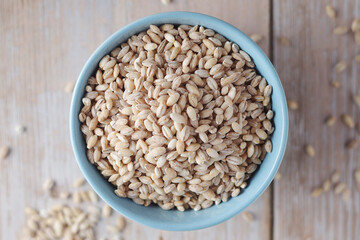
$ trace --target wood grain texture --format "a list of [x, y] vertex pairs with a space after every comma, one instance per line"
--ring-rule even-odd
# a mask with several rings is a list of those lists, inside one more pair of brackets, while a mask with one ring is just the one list
[[[295, 240], [312, 239], [359, 239], [360, 233], [360, 195], [355, 186], [353, 170], [360, 167], [360, 152], [358, 148], [350, 151], [345, 149], [344, 145], [347, 140], [360, 137], [355, 130], [346, 128], [340, 119], [342, 114], [350, 114], [359, 123], [360, 111], [351, 101], [351, 95], [360, 93], [359, 63], [355, 62], [354, 58], [360, 49], [353, 41], [353, 34], [349, 33], [343, 36], [335, 36], [331, 33], [336, 26], [350, 26], [352, 19], [360, 16], [360, 1], [323, 1], [301, 0], [294, 1], [274, 0], [274, 20], [273, 24], [274, 32], [274, 62], [284, 86], [288, 99], [299, 101], [299, 111], [290, 111], [290, 131], [286, 154], [280, 170], [283, 176], [281, 181], [276, 182], [274, 189], [274, 239], [291, 239]], [[311, 189], [322, 185], [334, 170], [339, 170], [341, 174], [341, 181], [346, 182], [352, 193], [352, 199], [346, 202], [339, 196], [335, 196], [332, 190], [315, 199], [310, 197]], [[330, 19], [326, 16], [325, 9], [326, 4], [333, 4], [338, 14], [337, 19]], [[333, 66], [340, 60], [346, 61], [348, 65], [347, 70], [340, 74], [335, 73]], [[312, 159], [304, 153], [304, 147], [307, 143], [314, 146], [316, 150], [316, 156]], [[332, 113], [338, 120], [334, 127], [326, 127], [323, 120]], [[276, 41], [279, 36], [286, 36], [291, 42], [289, 47], [281, 45]], [[335, 89], [330, 86], [330, 82], [336, 80], [341, 81], [340, 89]]]
[[[142, 17], [159, 12], [179, 10], [193, 11], [209, 14], [229, 22], [247, 33], [259, 33], [265, 37], [260, 46], [269, 53], [269, 29], [270, 9], [269, 0], [250, 1], [244, 0], [230, 0], [225, 2], [214, 0], [200, 1], [180, 0], [166, 6], [162, 5], [159, 0], [102, 1], [98, 0], [84, 1], [57, 1], [53, 0], [33, 1], [20, 1], [2, 0], [0, 4], [0, 69], [2, 73], [0, 92], [0, 144], [9, 145], [12, 149], [11, 155], [4, 161], [0, 162], [0, 239], [16, 239], [24, 222], [23, 210], [26, 205], [43, 208], [57, 202], [41, 191], [42, 182], [49, 177], [56, 179], [60, 190], [70, 190], [72, 180], [81, 175], [76, 164], [70, 144], [68, 118], [71, 95], [63, 91], [65, 86], [70, 81], [75, 81], [84, 63], [97, 46], [111, 34], [128, 23]], [[268, 191], [248, 209], [256, 215], [256, 220], [248, 224], [239, 216], [210, 229], [188, 232], [168, 232], [151, 229], [129, 221], [124, 235], [125, 239], [156, 239], [161, 235], [165, 239], [263, 239], [271, 239], [270, 208], [270, 195]], [[17, 125], [25, 125], [28, 129], [26, 133], [18, 134], [14, 131]]]

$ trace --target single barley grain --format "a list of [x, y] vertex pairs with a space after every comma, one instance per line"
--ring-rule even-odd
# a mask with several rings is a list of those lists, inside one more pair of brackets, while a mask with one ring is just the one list
[[288, 47], [290, 46], [290, 41], [287, 37], [283, 36], [280, 36], [278, 39], [278, 40], [280, 43], [280, 44], [285, 46]]
[[330, 83], [332, 87], [337, 88], [339, 88], [341, 85], [340, 81], [339, 81], [333, 80], [335, 81], [331, 81], [331, 83]]
[[355, 60], [358, 62], [360, 62], [360, 54], [358, 54], [357, 56], [356, 54]]
[[274, 178], [276, 180], [281, 180], [282, 178], [282, 174], [279, 172], [277, 172]]
[[68, 82], [65, 87], [65, 92], [70, 93], [73, 91], [75, 84], [75, 82]]
[[242, 216], [245, 221], [250, 222], [254, 221], [255, 219], [255, 218], [254, 214], [248, 211], [246, 211], [242, 213]]
[[334, 193], [338, 195], [339, 194], [340, 194], [347, 188], [345, 183], [338, 183], [334, 188]]
[[81, 177], [82, 178], [78, 178], [73, 181], [73, 186], [74, 188], [78, 188], [82, 186], [83, 184], [84, 186], [85, 180], [85, 179]]
[[352, 149], [357, 148], [359, 144], [359, 140], [355, 139], [351, 139], [353, 140], [349, 140], [346, 144], [346, 148], [348, 149]]
[[360, 106], [360, 96], [357, 95], [353, 95], [353, 101], [359, 108]]
[[360, 168], [358, 169], [356, 169], [354, 174], [357, 186], [358, 191], [360, 191]]
[[255, 33], [253, 34], [251, 34], [250, 37], [254, 42], [259, 43], [263, 38], [263, 36], [259, 34]]
[[350, 189], [346, 188], [342, 193], [342, 198], [345, 202], [346, 201], [350, 200], [351, 196], [351, 192]]
[[323, 188], [321, 187], [317, 187], [319, 188], [315, 188], [311, 193], [311, 196], [315, 198], [315, 197], [319, 197], [323, 192]]
[[62, 191], [64, 192], [60, 192], [59, 195], [59, 197], [62, 199], [68, 199], [70, 197], [70, 193], [66, 192]]
[[325, 120], [325, 124], [328, 126], [333, 126], [336, 122], [336, 118], [334, 116], [330, 116]]
[[336, 12], [334, 8], [332, 8], [334, 7], [328, 4], [326, 7], [326, 13], [329, 18], [334, 19], [336, 16]]
[[10, 147], [6, 146], [2, 146], [1, 148], [0, 146], [0, 160], [3, 160], [9, 156], [10, 152]]
[[360, 32], [355, 32], [354, 35], [355, 41], [359, 47], [360, 45]]
[[116, 220], [116, 225], [119, 231], [120, 232], [121, 232], [125, 229], [126, 225], [126, 219], [122, 216], [118, 216]]
[[171, 3], [173, 1], [171, 0], [161, 0], [162, 4], [166, 5]]
[[297, 110], [299, 107], [298, 103], [296, 101], [292, 100], [287, 100], [287, 104], [290, 109], [293, 110]]
[[326, 192], [330, 190], [331, 186], [331, 181], [330, 180], [326, 180], [323, 184], [323, 186], [322, 187], [324, 192]]
[[102, 209], [102, 216], [106, 218], [110, 217], [112, 213], [112, 209], [109, 205], [105, 204]]
[[26, 132], [27, 130], [26, 126], [22, 125], [18, 125], [17, 127], [16, 125], [15, 131], [18, 133], [16, 134], [21, 134]]
[[331, 182], [334, 184], [339, 182], [340, 180], [340, 172], [339, 171], [335, 171], [331, 176]]
[[333, 31], [333, 34], [336, 35], [342, 35], [346, 34], [349, 30], [349, 28], [345, 26], [340, 26], [336, 27]]
[[44, 191], [48, 191], [52, 190], [55, 185], [55, 181], [52, 179], [46, 179], [43, 183], [42, 187]]
[[347, 66], [346, 62], [345, 61], [341, 61], [339, 62], [335, 65], [334, 69], [336, 73], [340, 73], [346, 70]]
[[78, 204], [82, 202], [82, 200], [80, 192], [74, 192], [72, 195], [72, 199], [75, 204]]
[[360, 18], [355, 19], [353, 20], [351, 25], [351, 29], [354, 33], [359, 32], [360, 32]]
[[345, 125], [349, 127], [349, 128], [353, 128], [355, 127], [355, 123], [353, 119], [350, 115], [346, 114], [345, 113], [342, 117], [342, 119]]
[[306, 152], [310, 157], [314, 157], [315, 155], [315, 150], [313, 146], [311, 145], [306, 145], [305, 150]]
[[88, 196], [90, 200], [93, 204], [96, 204], [98, 201], [98, 196], [93, 190], [89, 190], [91, 191], [88, 191]]

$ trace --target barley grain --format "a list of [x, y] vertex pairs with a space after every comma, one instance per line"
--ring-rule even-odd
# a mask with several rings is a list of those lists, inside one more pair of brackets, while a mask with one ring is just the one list
[[75, 82], [68, 82], [65, 87], [65, 92], [70, 93], [72, 92], [75, 86]]
[[255, 33], [253, 34], [251, 34], [250, 37], [254, 42], [259, 43], [263, 38], [263, 36], [259, 34]]
[[342, 197], [344, 201], [348, 201], [351, 197], [351, 192], [347, 187], [342, 193]]
[[21, 125], [17, 125], [19, 126], [16, 126], [15, 131], [19, 134], [25, 133], [27, 130], [26, 126]]
[[0, 146], [0, 160], [3, 160], [9, 156], [10, 152], [10, 147], [6, 146], [2, 146], [1, 148]]
[[109, 205], [105, 204], [102, 208], [102, 216], [106, 218], [110, 217], [112, 213], [112, 209]]
[[305, 149], [306, 153], [311, 157], [314, 157], [315, 155], [315, 151], [314, 147], [310, 145], [306, 145]]
[[340, 172], [339, 171], [335, 171], [331, 176], [331, 181], [334, 185], [334, 183], [338, 183], [340, 180]]
[[[147, 206], [153, 202], [167, 210], [175, 207], [180, 211], [190, 208], [197, 210], [225, 201], [230, 197], [236, 197], [247, 185], [247, 181], [258, 167], [267, 153], [272, 151], [271, 135], [275, 129], [271, 121], [274, 115], [271, 109], [271, 99], [272, 87], [254, 70], [255, 66], [250, 55], [214, 31], [200, 26], [194, 26], [165, 24], [161, 26], [150, 25], [148, 31], [133, 36], [100, 61], [98, 70], [88, 81], [79, 118], [82, 124], [81, 129], [86, 141], [88, 158], [116, 188], [115, 192], [118, 196], [131, 198], [135, 203]], [[76, 201], [98, 201], [95, 192], [83, 192], [72, 194], [80, 197]], [[214, 190], [217, 185], [222, 185], [226, 194]], [[179, 196], [186, 196], [186, 201], [179, 200]], [[116, 226], [110, 225], [112, 231], [117, 231]], [[186, 181], [192, 181], [188, 188]], [[196, 177], [200, 182], [191, 180]]]
[[81, 203], [81, 201], [82, 201], [80, 192], [74, 192], [72, 195], [73, 199], [72, 197], [73, 202], [77, 204]]
[[356, 54], [355, 60], [358, 62], [360, 62], [360, 54], [358, 54], [357, 56]]
[[322, 188], [324, 192], [326, 192], [330, 190], [331, 186], [331, 181], [330, 180], [326, 180], [323, 184]]
[[242, 213], [242, 216], [245, 221], [250, 222], [254, 221], [255, 219], [255, 218], [254, 214], [248, 211], [246, 211]]
[[346, 70], [347, 66], [346, 62], [345, 61], [341, 61], [339, 62], [335, 65], [334, 69], [336, 73], [340, 73]]
[[42, 187], [44, 191], [48, 191], [52, 190], [55, 185], [55, 181], [54, 180], [49, 178], [50, 179], [46, 179], [43, 183]]
[[285, 46], [288, 47], [290, 46], [290, 41], [287, 37], [283, 36], [280, 36], [278, 39], [278, 40], [280, 43], [280, 44]]
[[356, 32], [360, 32], [360, 18], [355, 19], [353, 20], [351, 25], [351, 29], [354, 33]]
[[353, 101], [359, 108], [360, 106], [360, 96], [357, 95], [353, 95]]
[[277, 172], [274, 178], [276, 180], [281, 180], [282, 178], [282, 174], [279, 172]]
[[293, 110], [297, 110], [299, 107], [298, 103], [296, 101], [292, 100], [287, 100], [287, 104], [290, 109]]
[[82, 178], [78, 178], [73, 181], [73, 186], [74, 188], [78, 188], [82, 186], [85, 182], [85, 179], [81, 177]]
[[315, 197], [319, 197], [323, 192], [323, 188], [321, 187], [317, 187], [319, 188], [315, 188], [311, 193], [311, 196], [315, 198]]
[[116, 220], [116, 225], [117, 227], [119, 232], [121, 232], [125, 229], [126, 225], [126, 219], [122, 216], [118, 216]]
[[357, 169], [356, 169], [354, 174], [356, 183], [357, 184], [357, 188], [360, 193], [360, 168], [359, 168]]
[[329, 18], [334, 19], [336, 16], [336, 12], [334, 8], [332, 8], [334, 7], [328, 4], [326, 7], [326, 13]]
[[334, 116], [330, 116], [325, 120], [325, 124], [328, 126], [333, 126], [336, 122], [336, 118]]
[[360, 142], [356, 139], [351, 139], [353, 140], [349, 140], [346, 144], [346, 148], [349, 149], [353, 149], [357, 147], [358, 147], [359, 143]]
[[331, 83], [330, 83], [332, 87], [337, 88], [338, 88], [342, 85], [341, 84], [339, 81], [333, 80], [335, 81], [331, 81]]
[[334, 191], [334, 193], [337, 194], [337, 195], [342, 193], [346, 188], [346, 184], [344, 183], [339, 183], [335, 186]]
[[336, 27], [333, 31], [333, 34], [336, 35], [342, 35], [346, 34], [349, 30], [349, 28], [345, 26], [340, 26]]
[[350, 115], [346, 114], [345, 113], [342, 117], [342, 119], [345, 125], [349, 127], [349, 128], [353, 128], [355, 127], [355, 123], [353, 119]]

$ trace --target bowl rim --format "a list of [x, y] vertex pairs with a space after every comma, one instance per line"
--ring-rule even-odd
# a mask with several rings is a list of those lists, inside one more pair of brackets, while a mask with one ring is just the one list
[[[81, 71], [78, 78], [73, 92], [70, 109], [70, 135], [72, 147], [75, 155], [76, 160], [83, 174], [92, 188], [107, 204], [126, 217], [141, 224], [155, 228], [164, 230], [177, 231], [196, 230], [216, 225], [229, 219], [241, 212], [263, 194], [272, 181], [282, 161], [286, 148], [288, 133], [288, 113], [285, 94], [279, 77], [274, 67], [262, 49], [245, 34], [240, 30], [234, 26], [220, 19], [207, 15], [193, 12], [179, 11], [167, 12], [150, 15], [135, 21], [118, 30], [109, 37], [94, 51], [86, 62]], [[149, 25], [161, 19], [174, 19], [177, 17], [183, 19], [200, 19], [209, 23], [206, 27], [211, 29], [211, 26], [217, 25], [217, 28], [225, 28], [234, 33], [237, 37], [246, 42], [247, 46], [253, 50], [256, 54], [258, 59], [262, 59], [267, 66], [267, 71], [271, 71], [267, 75], [271, 75], [276, 84], [276, 87], [279, 91], [280, 106], [276, 114], [280, 114], [282, 118], [281, 126], [276, 126], [275, 131], [280, 131], [280, 147], [275, 161], [271, 167], [268, 174], [259, 188], [254, 190], [250, 198], [243, 202], [242, 206], [237, 207], [230, 211], [224, 212], [224, 214], [215, 219], [208, 218], [201, 222], [197, 222], [193, 224], [186, 223], [177, 225], [170, 223], [166, 225], [153, 221], [145, 221], [142, 217], [116, 205], [112, 199], [103, 192], [102, 184], [94, 180], [84, 166], [86, 163], [83, 158], [84, 150], [76, 141], [76, 132], [81, 130], [75, 127], [78, 121], [78, 112], [76, 108], [76, 102], [82, 98], [84, 89], [80, 86], [80, 82], [85, 80], [85, 76], [90, 64], [95, 61], [97, 57], [100, 53], [105, 51], [109, 52], [113, 49], [108, 49], [108, 46], [115, 41], [123, 34], [131, 31], [131, 29], [139, 25]], [[170, 21], [163, 21], [163, 23], [172, 23]], [[231, 39], [231, 37], [224, 35], [226, 38]], [[158, 25], [162, 23], [154, 23]], [[88, 163], [87, 157], [85, 158]]]

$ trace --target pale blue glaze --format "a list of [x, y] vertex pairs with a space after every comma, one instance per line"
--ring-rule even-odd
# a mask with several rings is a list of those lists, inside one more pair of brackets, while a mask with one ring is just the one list
[[[86, 63], [81, 72], [75, 87], [72, 99], [70, 114], [70, 124], [71, 140], [77, 162], [86, 179], [100, 197], [114, 209], [126, 217], [145, 225], [155, 228], [176, 231], [194, 230], [213, 226], [229, 219], [242, 211], [255, 201], [265, 190], [269, 185], [274, 177], [281, 163], [287, 143], [288, 127], [288, 115], [285, 95], [277, 73], [270, 61], [258, 45], [242, 32], [233, 26], [223, 21], [213, 17], [201, 14], [188, 12], [167, 12], [146, 17], [128, 25], [111, 36], [97, 48]], [[275, 130], [272, 136], [273, 151], [267, 155], [260, 168], [252, 178], [247, 188], [238, 197], [232, 198], [227, 202], [197, 212], [192, 210], [182, 212], [174, 210], [166, 211], [155, 205], [147, 207], [138, 205], [128, 199], [119, 197], [114, 194], [114, 188], [86, 158], [86, 146], [80, 128], [78, 117], [82, 104], [81, 100], [88, 79], [95, 71], [101, 58], [134, 34], [144, 31], [151, 24], [159, 25], [164, 23], [198, 25], [212, 29], [238, 45], [251, 56], [260, 74], [266, 78], [269, 84], [273, 86], [272, 105], [275, 115], [274, 120]]]

